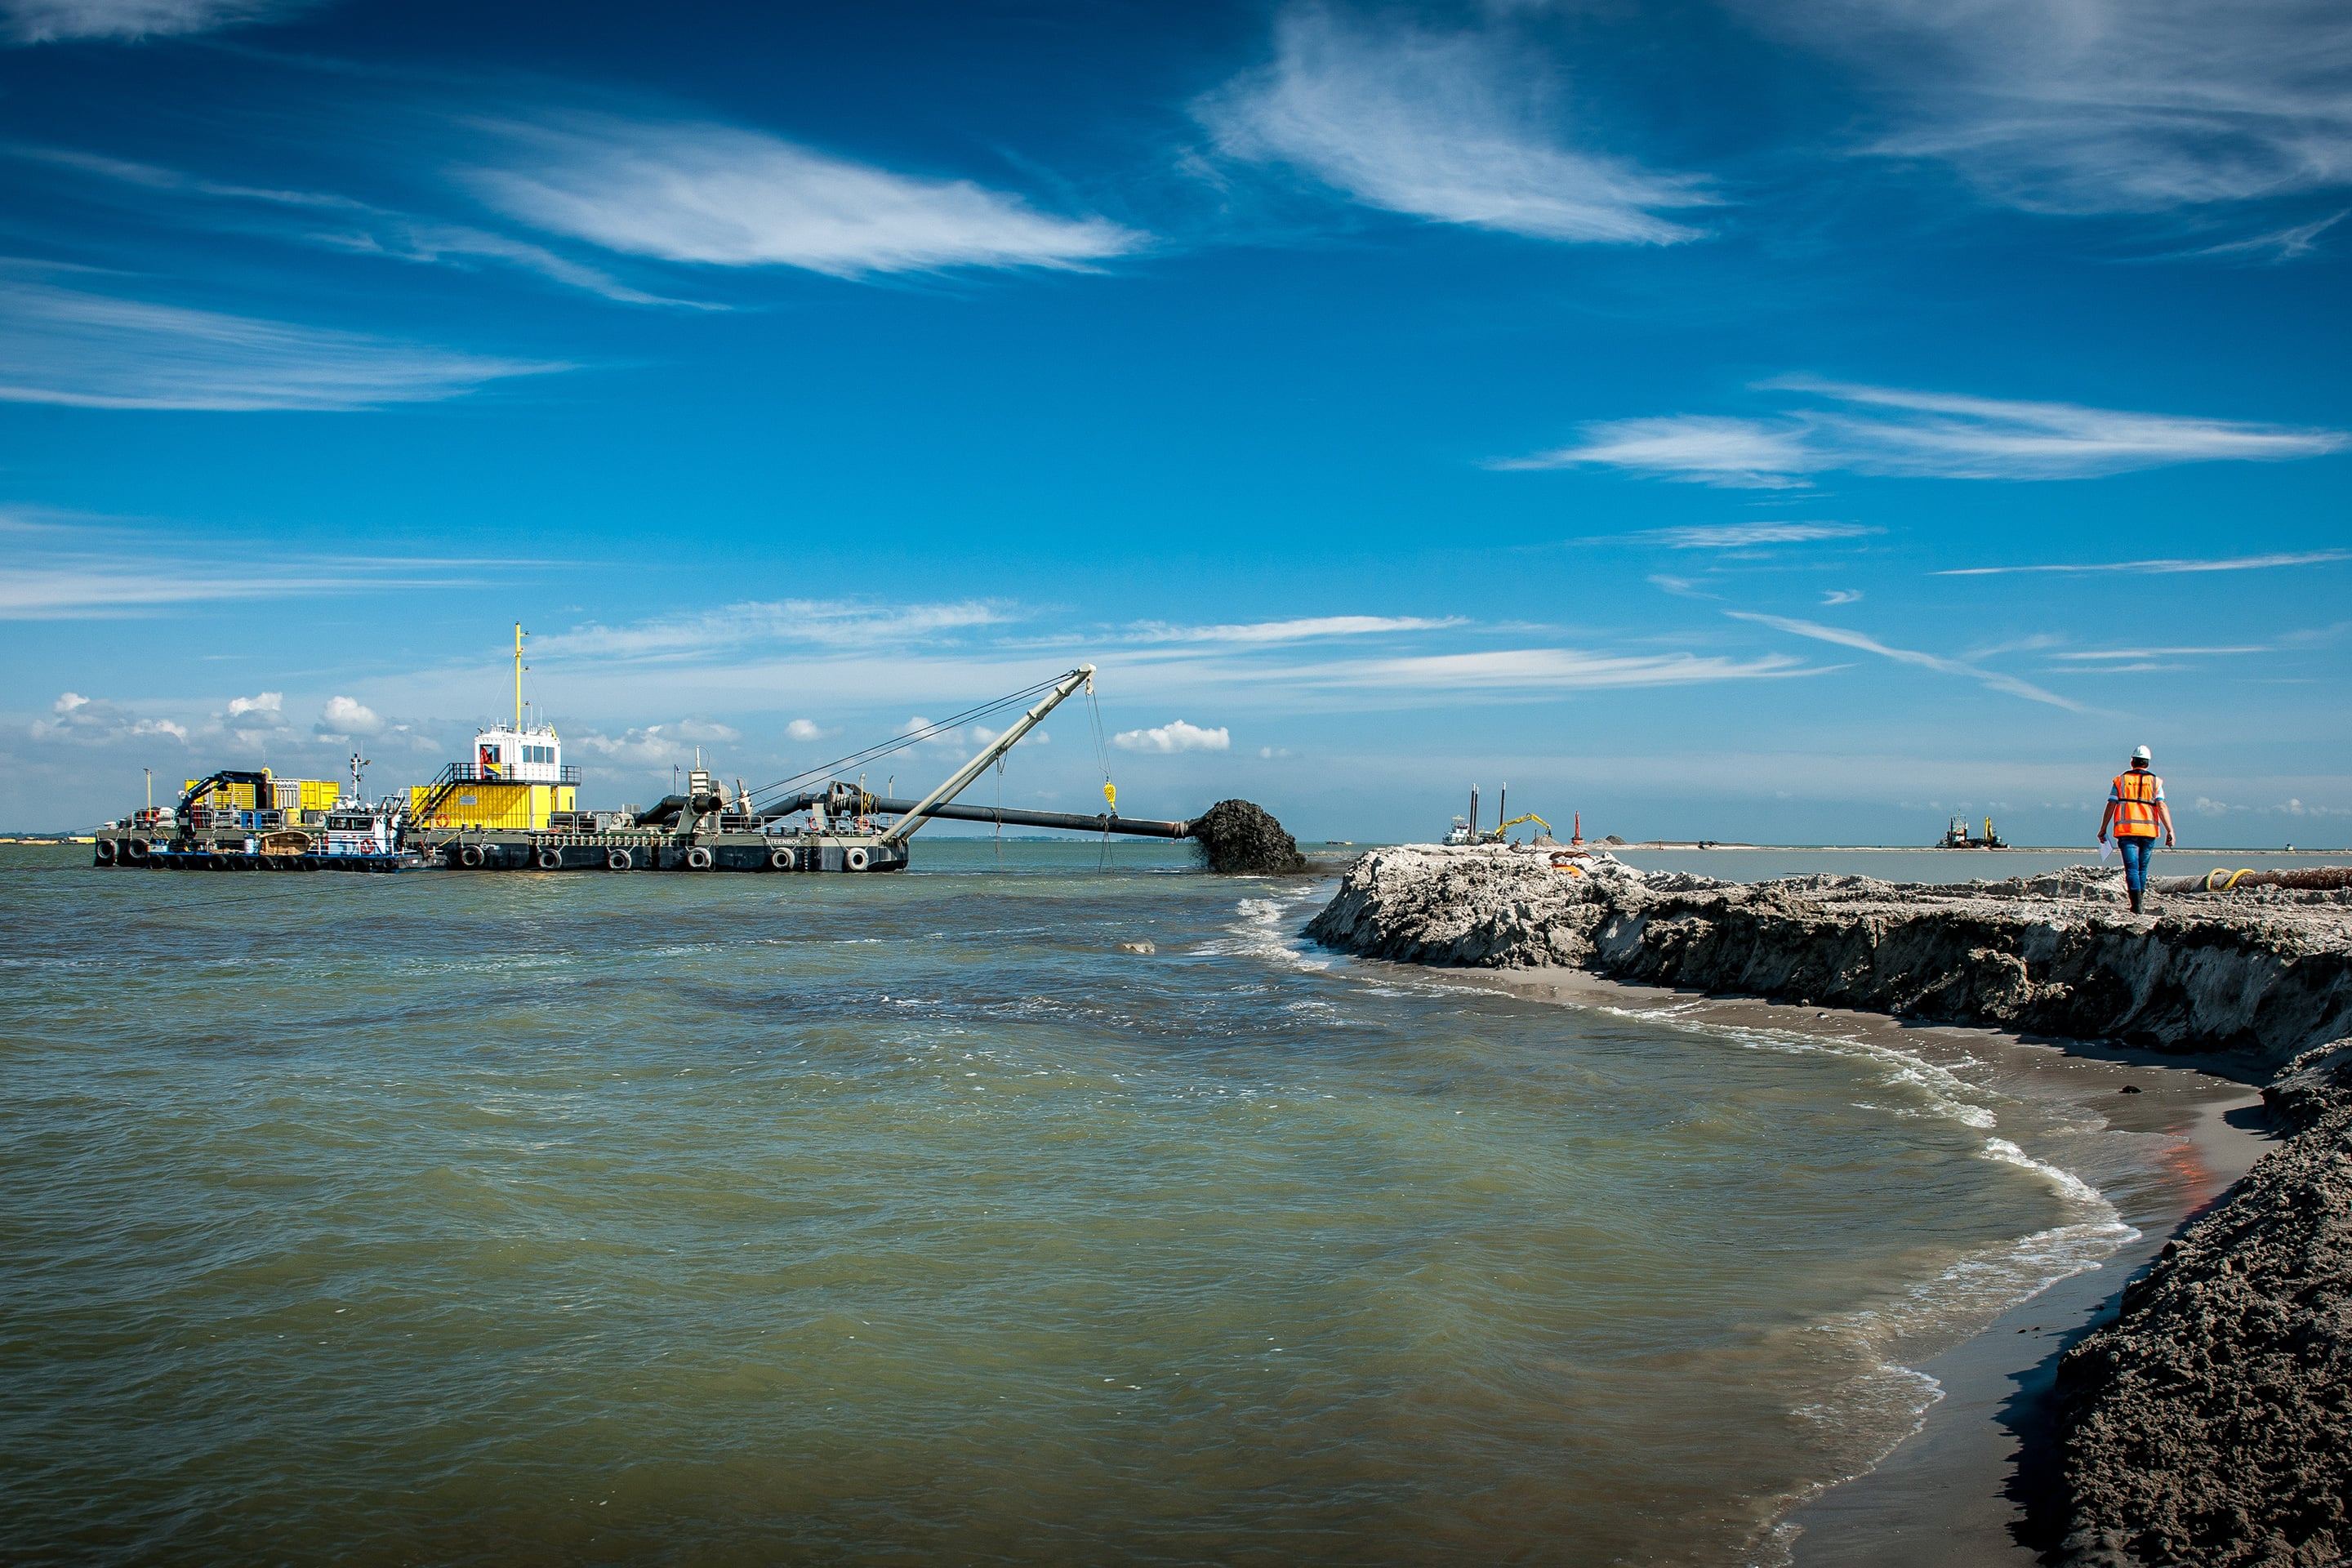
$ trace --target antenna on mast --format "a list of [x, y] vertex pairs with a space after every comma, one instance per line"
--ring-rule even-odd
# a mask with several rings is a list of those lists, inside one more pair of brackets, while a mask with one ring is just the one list
[[524, 662], [523, 649], [525, 632], [520, 622], [514, 624], [514, 646], [513, 649], [515, 701], [515, 728], [519, 732], [523, 727], [522, 677], [527, 668]]

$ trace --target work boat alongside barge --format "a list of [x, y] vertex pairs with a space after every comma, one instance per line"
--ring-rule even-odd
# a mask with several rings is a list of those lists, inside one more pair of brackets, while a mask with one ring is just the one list
[[[518, 627], [515, 721], [478, 732], [471, 756], [397, 801], [362, 804], [355, 755], [351, 794], [322, 812], [287, 814], [238, 803], [276, 798], [296, 784], [260, 773], [223, 772], [192, 783], [176, 810], [150, 809], [98, 835], [96, 864], [179, 869], [394, 869], [800, 872], [874, 873], [906, 869], [912, 836], [935, 818], [1172, 839], [1192, 837], [1193, 823], [1119, 817], [1108, 775], [1101, 815], [959, 805], [957, 799], [1064, 700], [1083, 689], [1091, 700], [1095, 666], [1082, 665], [1053, 679], [758, 791], [725, 788], [698, 761], [683, 791], [642, 812], [584, 812], [576, 805], [577, 771], [562, 761], [561, 738], [551, 724], [526, 724], [520, 696], [520, 635]], [[1034, 704], [929, 794], [912, 801], [879, 795], [835, 775], [1034, 699]], [[205, 805], [219, 792], [239, 792], [226, 808]]]

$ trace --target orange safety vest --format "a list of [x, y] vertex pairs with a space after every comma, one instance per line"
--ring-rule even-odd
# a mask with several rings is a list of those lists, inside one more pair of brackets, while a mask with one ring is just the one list
[[2110, 800], [2115, 804], [2114, 834], [2118, 837], [2157, 837], [2159, 832], [2157, 809], [2162, 782], [2149, 770], [2135, 769], [2114, 778]]

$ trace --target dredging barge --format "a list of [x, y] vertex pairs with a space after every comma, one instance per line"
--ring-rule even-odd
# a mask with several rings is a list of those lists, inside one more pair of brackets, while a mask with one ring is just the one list
[[[469, 870], [882, 873], [906, 868], [911, 837], [928, 822], [942, 819], [1176, 840], [1194, 837], [1197, 823], [1119, 816], [1114, 786], [1105, 780], [1106, 811], [1095, 815], [958, 805], [957, 798], [1070, 695], [1091, 687], [1096, 667], [1084, 664], [1053, 679], [758, 791], [728, 788], [698, 764], [683, 790], [642, 812], [593, 812], [576, 809], [577, 770], [564, 764], [554, 729], [523, 722], [519, 628], [517, 721], [478, 733], [472, 761], [453, 765], [401, 801], [363, 804], [355, 754], [351, 792], [327, 811], [289, 812], [259, 805], [290, 787], [266, 773], [226, 771], [191, 783], [175, 810], [149, 809], [99, 833], [93, 856], [98, 866], [219, 870], [390, 870], [433, 868]], [[886, 755], [1033, 698], [1034, 703], [924, 797], [911, 800], [877, 795], [830, 774]]]
[[[1040, 700], [929, 794], [915, 801], [880, 795], [835, 778], [794, 790], [798, 778], [765, 791], [728, 790], [701, 767], [689, 773], [686, 790], [621, 823], [601, 814], [555, 812], [545, 828], [530, 829], [457, 827], [429, 840], [431, 853], [450, 868], [486, 870], [647, 870], [875, 873], [905, 869], [911, 837], [931, 820], [956, 820], [1173, 839], [1192, 837], [1193, 823], [1123, 817], [1113, 810], [1089, 815], [956, 805], [956, 799], [1064, 700], [1091, 682], [1096, 668], [1085, 664], [1045, 684]], [[967, 714], [827, 765], [828, 770], [903, 748], [973, 716]], [[992, 710], [1038, 693], [1034, 688], [989, 706]]]

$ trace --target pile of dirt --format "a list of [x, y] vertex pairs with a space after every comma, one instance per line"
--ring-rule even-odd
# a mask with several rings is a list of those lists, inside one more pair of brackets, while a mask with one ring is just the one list
[[1327, 946], [1369, 957], [1430, 964], [1502, 968], [1575, 965], [1626, 981], [2088, 1038], [2110, 1038], [2172, 1052], [2241, 1051], [2273, 1068], [2314, 1042], [2352, 1034], [2352, 916], [2344, 908], [2232, 899], [2168, 903], [2162, 917], [2128, 915], [2095, 873], [1964, 885], [1899, 885], [1846, 874], [1813, 874], [1746, 885], [1603, 864], [1561, 869], [1542, 856], [1488, 849], [1410, 846], [1373, 851], [1357, 862], [1307, 933]]
[[2352, 1447], [2352, 1041], [2301, 1057], [2264, 1093], [2282, 1120], [2302, 1128], [2285, 1147], [2260, 1162], [2223, 1204], [2165, 1248], [2148, 1275], [2125, 1289], [2119, 1320], [2067, 1352], [2058, 1374], [2072, 1517], [2063, 1549], [2067, 1561], [2092, 1568], [2164, 1563], [2298, 1565], [2341, 1562], [2352, 1542], [2352, 1479], [2343, 1457]]
[[1192, 836], [1200, 847], [1209, 870], [1222, 874], [1286, 874], [1307, 870], [1307, 862], [1295, 839], [1272, 815], [1252, 803], [1238, 799], [1222, 800], [1193, 819]]

